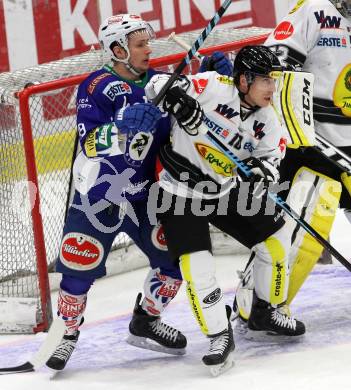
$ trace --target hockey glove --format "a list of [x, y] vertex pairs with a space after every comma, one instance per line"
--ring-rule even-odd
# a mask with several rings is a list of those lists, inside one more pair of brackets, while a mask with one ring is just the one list
[[201, 125], [203, 118], [204, 114], [202, 108], [197, 100], [186, 94], [180, 87], [176, 86], [169, 89], [167, 92], [163, 101], [163, 108], [164, 110], [173, 114], [181, 128], [182, 128], [186, 131], [191, 135], [195, 135], [198, 133], [197, 128]]
[[212, 55], [211, 57], [204, 57], [204, 58], [199, 69], [199, 72], [213, 71], [213, 70], [222, 75], [231, 76], [233, 75], [233, 65], [231, 61], [221, 52], [217, 51], [215, 51]]
[[121, 134], [130, 134], [136, 133], [140, 131], [147, 132], [152, 132], [155, 128], [159, 119], [161, 118], [162, 114], [158, 107], [156, 107], [150, 103], [141, 103], [130, 106], [124, 107], [117, 111], [115, 115], [115, 123]]
[[278, 169], [271, 163], [265, 159], [259, 159], [255, 157], [251, 157], [243, 161], [250, 170], [252, 174], [248, 177], [238, 168], [238, 174], [242, 180], [242, 181], [251, 183], [250, 184], [252, 196], [261, 197], [266, 191], [271, 183], [277, 183], [280, 177]]

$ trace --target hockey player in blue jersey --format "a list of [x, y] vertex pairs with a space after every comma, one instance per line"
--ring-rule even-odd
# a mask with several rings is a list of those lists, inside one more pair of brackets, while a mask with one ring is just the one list
[[134, 345], [174, 354], [185, 354], [186, 338], [182, 333], [161, 321], [160, 316], [167, 305], [177, 293], [182, 283], [179, 267], [170, 261], [160, 226], [151, 226], [146, 211], [148, 190], [154, 179], [155, 156], [160, 146], [168, 140], [170, 126], [168, 116], [146, 101], [144, 87], [155, 71], [149, 68], [151, 50], [149, 41], [155, 36], [151, 26], [136, 15], [123, 14], [110, 17], [101, 24], [99, 31], [99, 39], [106, 54], [112, 59], [112, 63], [89, 75], [79, 87], [77, 95], [77, 127], [82, 150], [75, 160], [73, 171], [76, 190], [64, 229], [57, 266], [57, 271], [62, 273], [58, 302], [58, 316], [65, 322], [66, 330], [61, 343], [47, 362], [47, 366], [55, 370], [62, 370], [73, 352], [79, 336], [79, 327], [82, 323], [88, 292], [95, 279], [106, 275], [105, 262], [114, 238], [121, 232], [126, 232], [149, 259], [151, 268], [144, 283], [144, 298], [138, 294], [132, 319], [129, 325], [129, 342]]
[[[161, 321], [160, 317], [164, 309], [177, 293], [182, 282], [179, 266], [170, 261], [161, 226], [151, 226], [147, 213], [147, 199], [149, 189], [155, 179], [155, 162], [160, 146], [169, 141], [170, 127], [168, 113], [164, 113], [147, 101], [144, 90], [146, 84], [156, 71], [149, 68], [151, 50], [150, 40], [154, 38], [154, 32], [150, 25], [135, 15], [123, 14], [110, 17], [101, 24], [99, 31], [99, 40], [105, 52], [111, 59], [112, 63], [89, 75], [78, 88], [76, 104], [77, 110], [77, 128], [82, 151], [76, 158], [73, 169], [75, 192], [65, 225], [56, 270], [62, 273], [58, 301], [58, 316], [65, 322], [66, 328], [62, 341], [46, 364], [54, 370], [62, 370], [71, 356], [77, 342], [87, 300], [87, 294], [95, 279], [106, 275], [105, 262], [114, 238], [121, 232], [127, 233], [148, 258], [151, 268], [144, 282], [144, 297], [141, 301], [142, 294], [138, 295], [130, 324], [128, 342], [133, 345], [178, 355], [184, 354], [187, 341], [182, 333]], [[181, 124], [197, 126], [202, 114], [199, 104], [191, 109], [185, 100], [178, 108], [177, 120]], [[228, 61], [222, 54], [211, 59], [214, 68], [219, 71], [228, 68]]]

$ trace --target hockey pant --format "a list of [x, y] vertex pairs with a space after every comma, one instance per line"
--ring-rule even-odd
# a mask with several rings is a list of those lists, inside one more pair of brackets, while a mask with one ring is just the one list
[[[287, 203], [297, 212], [316, 230], [325, 238], [328, 237], [333, 223], [341, 192], [341, 185], [336, 181], [305, 167], [301, 167], [298, 171], [295, 176], [292, 187], [287, 198]], [[282, 228], [287, 236], [291, 238], [292, 245], [289, 254], [290, 281], [287, 296], [287, 304], [291, 302], [299, 290], [320, 256], [323, 247], [292, 219], [288, 219], [286, 224]], [[241, 274], [239, 283], [236, 294], [236, 300], [238, 309], [240, 314], [244, 319], [248, 319], [251, 310], [252, 296], [253, 289], [256, 288], [256, 280], [254, 277], [254, 264], [251, 258], [245, 269]]]

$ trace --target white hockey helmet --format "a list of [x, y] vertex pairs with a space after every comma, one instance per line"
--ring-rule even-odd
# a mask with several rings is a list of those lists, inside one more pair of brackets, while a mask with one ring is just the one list
[[351, 19], [351, 0], [330, 0], [330, 1], [345, 18]]
[[[128, 64], [130, 56], [130, 52], [128, 46], [128, 35], [133, 32], [140, 30], [145, 30], [148, 34], [150, 39], [155, 39], [155, 33], [150, 24], [142, 20], [140, 16], [131, 14], [118, 14], [110, 17], [104, 20], [99, 29], [98, 38], [102, 48], [111, 59]], [[115, 42], [126, 51], [127, 55], [126, 59], [121, 60], [116, 57], [112, 49]]]

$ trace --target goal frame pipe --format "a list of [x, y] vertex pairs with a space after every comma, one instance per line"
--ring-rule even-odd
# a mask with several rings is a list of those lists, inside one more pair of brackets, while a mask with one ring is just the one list
[[34, 246], [36, 254], [36, 262], [38, 278], [39, 291], [42, 313], [42, 321], [36, 324], [32, 331], [35, 333], [48, 330], [52, 317], [51, 315], [52, 311], [48, 270], [42, 215], [41, 216], [40, 195], [38, 177], [31, 121], [29, 100], [32, 96], [40, 93], [76, 85], [87, 75], [80, 75], [60, 80], [27, 87], [16, 94], [19, 101], [19, 108], [21, 120], [28, 184], [30, 182], [34, 184], [36, 192], [31, 191], [30, 185], [28, 186], [32, 220], [32, 225], [34, 241]]

